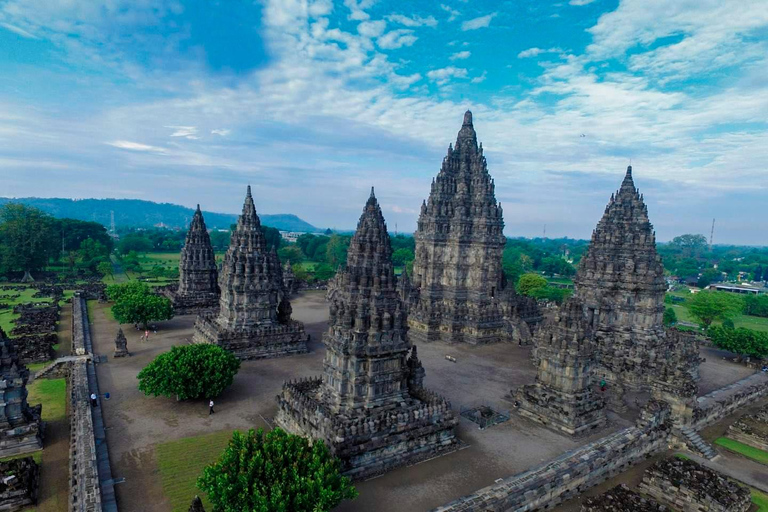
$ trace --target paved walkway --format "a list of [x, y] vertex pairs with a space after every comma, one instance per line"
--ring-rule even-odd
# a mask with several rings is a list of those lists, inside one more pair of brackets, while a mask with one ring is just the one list
[[722, 388], [716, 390], [702, 397], [698, 398], [698, 406], [701, 408], [706, 408], [711, 405], [740, 391], [747, 387], [757, 385], [768, 385], [768, 374], [760, 371], [754, 374]]
[[690, 452], [686, 452], [685, 455], [700, 464], [722, 473], [725, 475], [764, 492], [768, 492], [768, 468], [760, 464], [745, 458], [729, 454], [723, 454], [714, 461], [706, 459]]

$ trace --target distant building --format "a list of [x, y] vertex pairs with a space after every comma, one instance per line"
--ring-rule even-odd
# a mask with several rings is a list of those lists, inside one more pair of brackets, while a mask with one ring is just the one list
[[298, 232], [280, 231], [281, 238], [286, 241], [291, 243], [295, 243], [297, 241], [298, 237], [306, 233], [302, 232]]
[[768, 293], [768, 290], [764, 288], [759, 288], [751, 286], [746, 285], [722, 284], [713, 284], [708, 287], [709, 290], [729, 292], [729, 293], [750, 294], [761, 294]]

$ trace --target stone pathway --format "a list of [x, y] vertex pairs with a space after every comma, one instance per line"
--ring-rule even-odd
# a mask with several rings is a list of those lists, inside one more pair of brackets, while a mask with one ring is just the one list
[[705, 409], [714, 403], [730, 396], [738, 392], [747, 387], [761, 384], [768, 385], [768, 373], [758, 372], [732, 384], [716, 390], [704, 396], [698, 398], [698, 406]]
[[[712, 469], [720, 472], [727, 476], [764, 492], [768, 492], [768, 468], [759, 464], [742, 457], [737, 457], [723, 456], [719, 457], [716, 461], [708, 460], [698, 455], [686, 451], [686, 456], [699, 463]], [[762, 478], [754, 476], [761, 474]]]

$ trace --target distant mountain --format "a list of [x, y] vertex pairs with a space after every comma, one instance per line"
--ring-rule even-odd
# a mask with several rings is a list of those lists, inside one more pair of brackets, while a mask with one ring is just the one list
[[[62, 198], [0, 198], [0, 206], [10, 202], [20, 203], [38, 208], [56, 217], [98, 222], [110, 228], [110, 212], [114, 211], [115, 226], [149, 227], [162, 224], [170, 228], [186, 228], [194, 213], [193, 209], [169, 203], [157, 203], [149, 201], [133, 199], [85, 199], [77, 200]], [[260, 214], [261, 221], [265, 225], [285, 231], [306, 232], [322, 231], [293, 214]], [[227, 228], [237, 220], [237, 215], [203, 211], [206, 224], [210, 229]]]

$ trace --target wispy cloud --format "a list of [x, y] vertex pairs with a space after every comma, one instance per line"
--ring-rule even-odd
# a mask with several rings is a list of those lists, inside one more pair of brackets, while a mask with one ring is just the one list
[[466, 78], [468, 73], [466, 69], [450, 66], [443, 68], [434, 70], [427, 72], [427, 77], [438, 85], [444, 85], [449, 82], [453, 78]]
[[475, 77], [471, 79], [471, 83], [476, 84], [481, 83], [486, 80], [487, 76], [487, 71], [483, 71], [483, 73], [479, 76]]
[[406, 46], [410, 46], [417, 41], [418, 38], [414, 35], [413, 30], [407, 29], [397, 29], [386, 33], [378, 38], [377, 41], [378, 46], [383, 49], [397, 49]]
[[533, 47], [518, 53], [517, 58], [524, 58], [535, 57], [542, 54], [551, 53], [561, 53], [564, 51], [559, 48], [552, 48], [544, 49]]
[[197, 135], [197, 128], [193, 126], [166, 126], [166, 128], [171, 128], [175, 131], [169, 136], [174, 137], [181, 137], [192, 140], [200, 139]]
[[420, 26], [436, 27], [438, 23], [437, 19], [432, 16], [424, 17], [416, 16], [410, 17], [398, 14], [393, 14], [386, 17], [389, 21], [409, 27], [422, 27]]
[[33, 34], [18, 27], [4, 22], [0, 22], [0, 26], [8, 30], [9, 31], [14, 33], [25, 38], [32, 39], [38, 39], [38, 37]]
[[575, 6], [582, 6], [587, 5], [592, 3], [597, 0], [570, 0], [568, 4]]
[[106, 144], [117, 148], [129, 150], [134, 151], [144, 152], [163, 153], [167, 151], [163, 148], [159, 147], [140, 143], [122, 140], [116, 140], [118, 141], [107, 142]]
[[218, 135], [223, 137], [228, 135], [231, 133], [231, 129], [213, 129], [212, 131], [211, 129], [211, 134]]
[[461, 60], [469, 58], [471, 56], [471, 52], [469, 51], [463, 51], [454, 53], [450, 56], [450, 60]]
[[490, 25], [491, 21], [498, 13], [493, 13], [483, 16], [479, 17], [462, 22], [461, 27], [461, 31], [467, 31], [474, 30], [487, 27]]
[[448, 21], [454, 21], [457, 17], [461, 15], [461, 12], [445, 4], [440, 4], [440, 8], [444, 11], [448, 13], [449, 15]]

